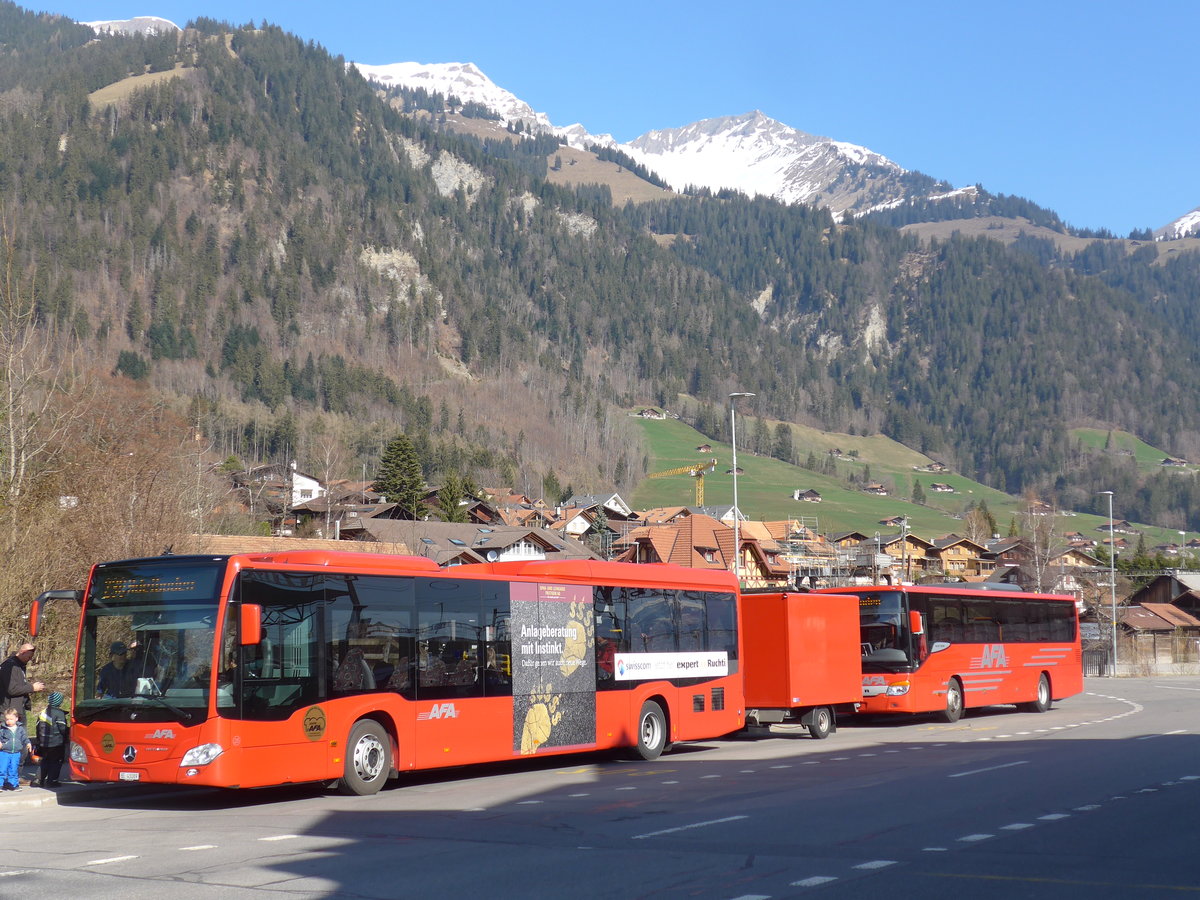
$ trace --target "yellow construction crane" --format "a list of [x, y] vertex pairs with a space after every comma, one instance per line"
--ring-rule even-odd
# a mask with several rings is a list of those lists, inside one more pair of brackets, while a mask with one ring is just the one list
[[714, 471], [717, 465], [717, 461], [715, 457], [710, 460], [687, 465], [664, 471], [648, 474], [647, 478], [659, 478], [686, 474], [694, 478], [696, 483], [695, 488], [696, 506], [704, 506], [704, 477], [706, 473]]

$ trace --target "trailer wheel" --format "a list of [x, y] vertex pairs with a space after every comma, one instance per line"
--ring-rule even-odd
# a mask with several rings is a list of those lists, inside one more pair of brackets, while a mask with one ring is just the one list
[[955, 723], [963, 716], [963, 691], [960, 681], [956, 678], [951, 678], [947, 686], [946, 697], [946, 707], [940, 716], [945, 723]]
[[1036, 700], [1021, 704], [1020, 705], [1022, 709], [1029, 712], [1042, 713], [1048, 711], [1051, 705], [1051, 692], [1049, 679], [1046, 673], [1041, 673], [1037, 688]]
[[810, 722], [807, 727], [812, 738], [822, 740], [828, 737], [833, 728], [833, 715], [831, 709], [827, 707], [820, 707], [812, 711]]
[[665, 716], [659, 703], [648, 699], [643, 705], [639, 715], [637, 729], [637, 743], [636, 752], [643, 760], [653, 760], [658, 758], [665, 748], [667, 732]]
[[344, 794], [357, 795], [369, 795], [377, 793], [386, 781], [391, 770], [391, 744], [389, 736], [379, 723], [371, 719], [359, 720], [352, 728], [345, 745], [344, 772], [338, 789]]

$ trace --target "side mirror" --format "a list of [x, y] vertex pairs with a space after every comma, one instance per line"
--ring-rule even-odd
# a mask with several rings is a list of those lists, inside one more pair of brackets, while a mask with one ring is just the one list
[[924, 633], [924, 629], [921, 614], [916, 611], [910, 610], [909, 615], [909, 626], [910, 630], [913, 635], [919, 635]]
[[240, 609], [240, 645], [245, 646], [254, 646], [260, 644], [263, 638], [262, 617], [262, 607], [258, 604], [241, 604]]
[[77, 590], [50, 590], [42, 593], [32, 602], [29, 617], [28, 629], [31, 637], [37, 637], [40, 625], [40, 617], [45, 604], [53, 600], [72, 599], [82, 607], [83, 591]]

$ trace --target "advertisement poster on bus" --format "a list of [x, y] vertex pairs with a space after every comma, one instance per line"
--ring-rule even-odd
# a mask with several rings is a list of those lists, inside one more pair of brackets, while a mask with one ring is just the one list
[[511, 593], [513, 680], [513, 750], [527, 756], [544, 748], [584, 748], [596, 745], [594, 620], [592, 590], [589, 586], [513, 583]]

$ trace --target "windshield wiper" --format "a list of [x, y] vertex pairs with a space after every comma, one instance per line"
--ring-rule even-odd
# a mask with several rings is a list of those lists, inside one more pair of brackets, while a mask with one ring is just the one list
[[133, 698], [135, 703], [143, 703], [148, 700], [155, 702], [177, 715], [183, 720], [190, 721], [193, 714], [185, 710], [170, 703], [159, 696], [144, 694], [135, 694]]

